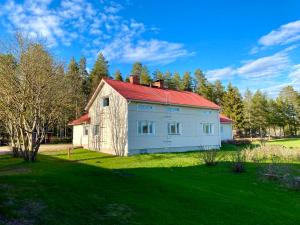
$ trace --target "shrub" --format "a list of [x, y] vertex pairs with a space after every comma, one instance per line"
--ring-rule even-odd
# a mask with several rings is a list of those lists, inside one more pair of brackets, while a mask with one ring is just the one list
[[251, 143], [251, 141], [247, 139], [236, 139], [232, 140], [222, 141], [222, 143], [237, 145], [250, 145]]
[[207, 150], [203, 151], [200, 153], [200, 157], [207, 167], [208, 166], [214, 166], [216, 165], [218, 160], [217, 161], [218, 155], [218, 150], [214, 150], [215, 149], [211, 150]]
[[232, 171], [236, 173], [240, 173], [245, 172], [245, 166], [246, 156], [245, 151], [242, 151], [240, 150], [233, 153], [232, 158]]

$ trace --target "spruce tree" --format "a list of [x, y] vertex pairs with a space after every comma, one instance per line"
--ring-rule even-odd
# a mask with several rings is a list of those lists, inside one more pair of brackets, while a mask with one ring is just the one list
[[251, 104], [252, 108], [252, 114], [254, 119], [253, 122], [253, 128], [259, 133], [261, 137], [263, 137], [265, 133], [267, 125], [268, 125], [268, 102], [266, 94], [263, 93], [259, 90], [257, 90], [254, 94], [252, 98]]
[[122, 75], [120, 71], [120, 70], [117, 69], [115, 72], [114, 77], [114, 79], [119, 81], [123, 81]]
[[167, 71], [168, 72], [165, 72], [164, 76], [164, 80], [165, 86], [169, 89], [175, 89], [175, 84], [174, 86], [171, 72]]
[[94, 93], [95, 90], [99, 84], [102, 78], [107, 77], [109, 76], [109, 72], [108, 70], [109, 66], [108, 63], [102, 53], [99, 53], [98, 57], [91, 72], [90, 76], [91, 90], [91, 94]]
[[247, 135], [248, 133], [251, 138], [252, 138], [253, 128], [252, 130], [253, 125], [253, 121], [256, 119], [253, 117], [252, 106], [252, 92], [248, 89], [246, 89], [244, 96], [243, 102], [244, 114], [244, 129]]
[[140, 79], [140, 83], [145, 85], [149, 85], [151, 83], [151, 79], [148, 68], [146, 67], [148, 66], [143, 66], [142, 69]]
[[222, 113], [224, 114], [234, 121], [234, 128], [238, 130], [240, 132], [243, 127], [244, 120], [243, 113], [243, 106], [242, 97], [239, 91], [236, 87], [233, 87], [230, 82], [228, 85], [226, 94], [224, 96], [224, 104], [222, 109]]

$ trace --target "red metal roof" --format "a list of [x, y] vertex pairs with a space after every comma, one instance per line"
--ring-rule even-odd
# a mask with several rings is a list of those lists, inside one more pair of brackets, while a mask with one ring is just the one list
[[108, 79], [104, 79], [104, 81], [117, 91], [120, 94], [125, 98], [129, 100], [134, 100], [139, 101], [160, 103], [167, 104], [181, 105], [188, 106], [208, 108], [215, 109], [219, 109], [220, 107], [214, 103], [195, 93], [184, 91], [179, 91], [157, 88], [151, 87], [119, 81]]
[[233, 123], [233, 120], [232, 120], [224, 115], [222, 114], [220, 114], [220, 122], [223, 123]]
[[85, 114], [78, 118], [70, 122], [69, 125], [78, 125], [86, 123], [90, 123], [90, 118], [88, 114], [89, 113]]

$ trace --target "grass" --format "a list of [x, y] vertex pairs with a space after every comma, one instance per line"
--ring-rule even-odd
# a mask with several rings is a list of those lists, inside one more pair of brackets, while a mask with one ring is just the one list
[[[261, 180], [257, 174], [257, 165], [250, 163], [246, 164], [247, 173], [239, 174], [232, 173], [228, 162], [222, 162], [214, 167], [206, 167], [199, 160], [199, 153], [177, 153], [140, 155], [122, 158], [79, 149], [73, 152], [71, 159], [67, 159], [66, 151], [50, 152], [39, 155], [37, 163], [26, 163], [19, 159], [13, 159], [8, 156], [0, 156], [0, 224], [16, 224], [87, 225], [91, 224], [112, 225], [120, 224], [171, 225], [241, 225], [295, 225], [300, 223], [300, 193], [280, 186], [275, 183]], [[233, 150], [233, 146], [227, 145], [222, 149], [222, 154], [228, 154]], [[299, 164], [293, 164], [296, 168], [300, 169]]]
[[267, 143], [270, 145], [279, 145], [284, 146], [289, 148], [293, 147], [291, 148], [300, 148], [300, 138], [288, 138], [284, 139], [278, 139], [272, 140]]

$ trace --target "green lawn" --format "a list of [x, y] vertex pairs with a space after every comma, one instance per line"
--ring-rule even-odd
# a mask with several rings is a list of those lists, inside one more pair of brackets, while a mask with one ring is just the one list
[[[199, 153], [153, 154], [121, 158], [85, 150], [79, 149], [72, 154], [71, 160], [67, 160], [66, 151], [39, 154], [37, 163], [26, 163], [19, 159], [13, 159], [8, 156], [0, 156], [0, 224], [77, 225], [115, 225], [119, 224], [172, 225], [272, 225], [298, 225], [300, 220], [300, 193], [284, 188], [273, 182], [261, 180], [258, 175], [258, 169], [255, 164], [247, 163], [247, 173], [239, 174], [232, 173], [227, 162], [220, 163], [214, 167], [207, 167], [199, 162]], [[228, 145], [224, 154], [229, 152]]]
[[281, 145], [287, 147], [300, 148], [300, 138], [287, 138], [285, 139], [278, 139], [269, 141], [268, 144], [273, 145]]

